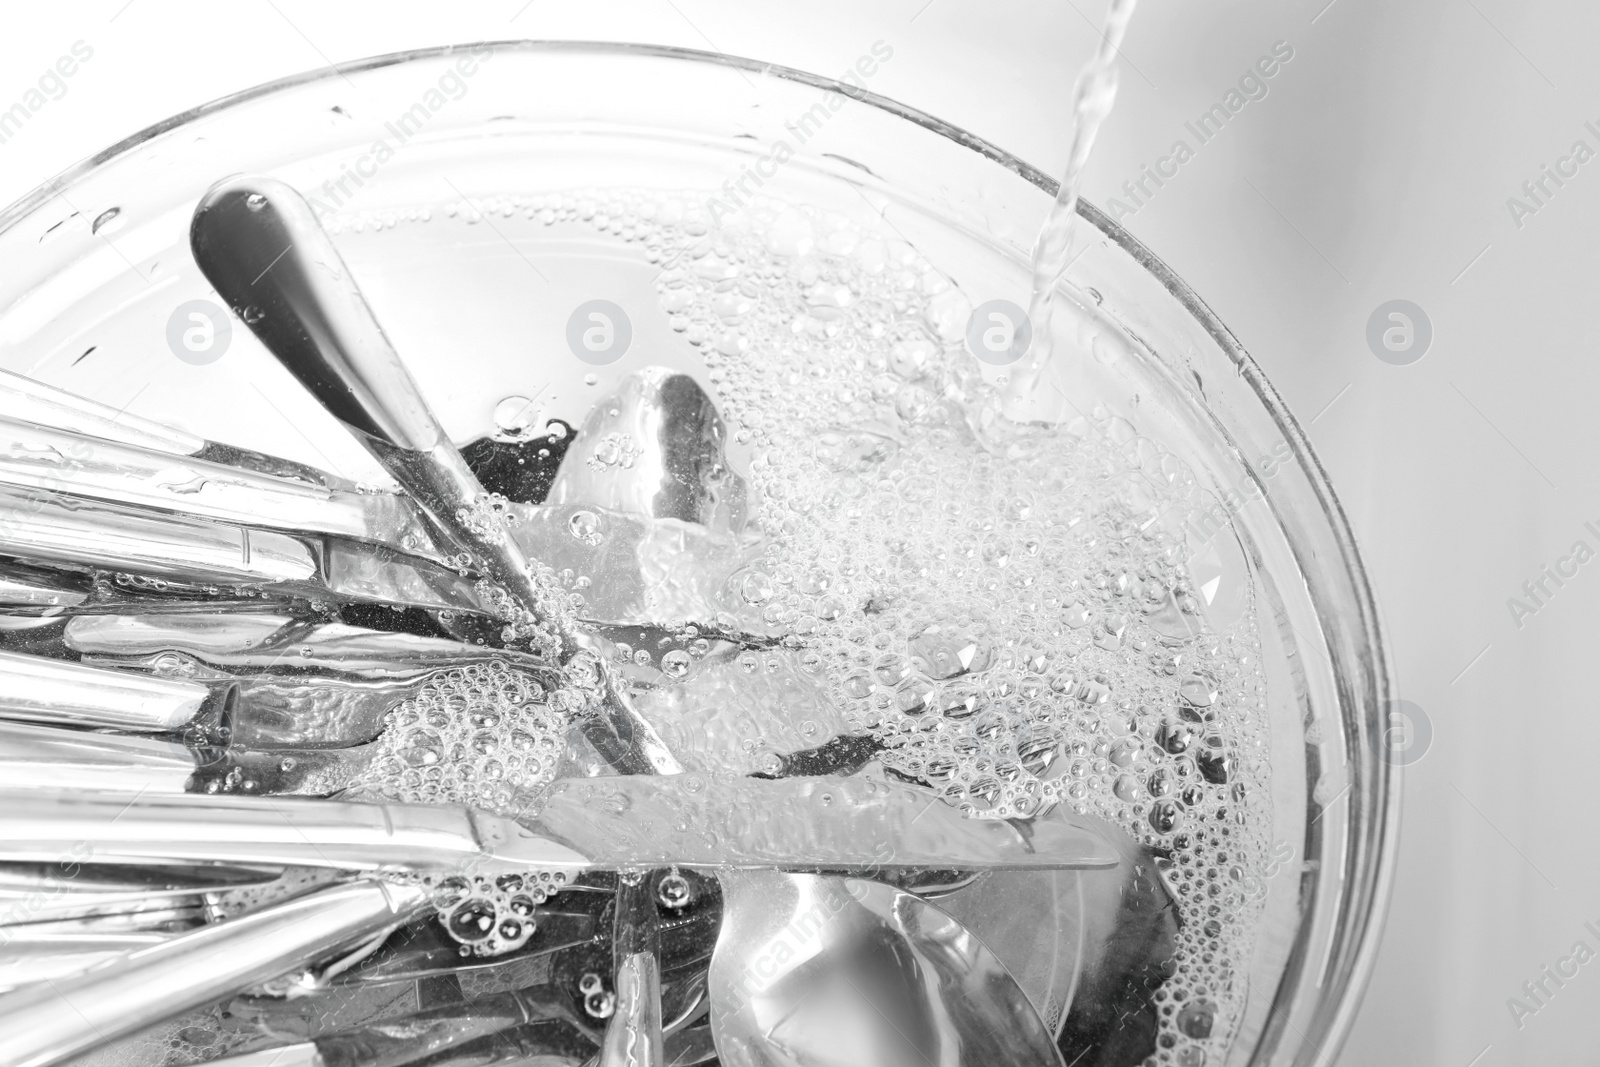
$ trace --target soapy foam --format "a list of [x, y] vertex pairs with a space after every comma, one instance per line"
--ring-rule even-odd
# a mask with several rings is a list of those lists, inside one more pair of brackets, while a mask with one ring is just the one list
[[[906, 242], [837, 214], [767, 198], [717, 220], [700, 208], [702, 196], [639, 190], [593, 190], [561, 194], [498, 196], [445, 205], [438, 215], [471, 226], [487, 213], [546, 225], [581, 223], [635, 245], [663, 269], [656, 283], [662, 315], [701, 355], [735, 439], [754, 448], [750, 480], [765, 540], [760, 556], [726, 577], [717, 626], [785, 636], [788, 656], [830, 700], [846, 730], [877, 737], [885, 770], [926, 784], [973, 818], [1026, 818], [1060, 804], [1111, 820], [1164, 857], [1158, 865], [1182, 915], [1173, 978], [1154, 994], [1162, 1023], [1155, 1062], [1192, 1066], [1220, 1059], [1242, 1012], [1257, 902], [1245, 886], [1264, 861], [1269, 823], [1265, 685], [1248, 574], [1195, 575], [1184, 519], [1210, 501], [1187, 464], [1100, 406], [1047, 433], [1012, 437], [993, 415], [998, 400], [961, 344], [971, 299]], [[398, 798], [505, 805], [547, 783], [565, 720], [560, 709], [468, 684], [458, 691], [477, 712], [452, 714], [457, 688], [397, 708], [396, 756], [379, 764], [378, 792]], [[331, 219], [330, 231], [378, 229], [435, 216], [428, 208]], [[532, 737], [537, 750], [513, 767], [513, 731]], [[1220, 619], [1207, 608], [1231, 598], [1243, 607]], [[677, 677], [692, 688], [699, 665], [690, 658]]]

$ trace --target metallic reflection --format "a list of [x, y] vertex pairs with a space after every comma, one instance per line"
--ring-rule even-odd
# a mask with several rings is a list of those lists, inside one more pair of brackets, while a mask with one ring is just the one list
[[873, 881], [803, 875], [729, 872], [722, 877], [728, 906], [711, 967], [712, 1023], [721, 1062], [728, 1067], [974, 1067], [1064, 1064], [1045, 1025], [1019, 986], [974, 934], [942, 911], [912, 895]]

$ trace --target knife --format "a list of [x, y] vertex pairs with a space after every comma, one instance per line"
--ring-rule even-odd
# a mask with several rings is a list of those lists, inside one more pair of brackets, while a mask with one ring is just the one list
[[558, 781], [545, 808], [520, 820], [461, 807], [264, 797], [57, 792], [43, 789], [0, 791], [0, 860], [34, 861], [59, 856], [76, 843], [87, 842], [98, 862], [207, 862], [300, 865], [364, 871], [466, 868], [488, 875], [540, 869], [569, 878], [590, 869], [665, 867], [878, 871], [910, 868], [1041, 869], [1107, 868], [1117, 864], [1117, 854], [1088, 822], [1060, 813], [1026, 824], [968, 819], [946, 803], [912, 787], [858, 779], [710, 780], [689, 774]]
[[174, 730], [203, 715], [222, 715], [231, 691], [227, 684], [208, 686], [189, 681], [88, 666], [48, 657], [0, 651], [0, 719], [73, 726], [98, 727], [135, 732], [162, 732]]

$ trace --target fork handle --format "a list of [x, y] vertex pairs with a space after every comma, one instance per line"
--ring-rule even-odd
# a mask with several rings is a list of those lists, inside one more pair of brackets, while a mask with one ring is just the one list
[[377, 936], [420, 915], [429, 903], [426, 890], [366, 879], [330, 887], [122, 955], [72, 977], [24, 987], [0, 996], [0, 1043], [13, 1067], [53, 1067], [96, 1047], [272, 979]]

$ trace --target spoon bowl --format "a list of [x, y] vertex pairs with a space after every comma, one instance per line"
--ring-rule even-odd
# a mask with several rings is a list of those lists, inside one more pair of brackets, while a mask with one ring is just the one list
[[1062, 1067], [1063, 1061], [1041, 1017], [1000, 961], [972, 932], [937, 907], [912, 894], [870, 880], [789, 873], [734, 871], [721, 875], [726, 915], [710, 966], [711, 1018], [719, 1058], [726, 1067], [917, 1067], [929, 1065]]

